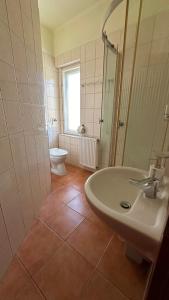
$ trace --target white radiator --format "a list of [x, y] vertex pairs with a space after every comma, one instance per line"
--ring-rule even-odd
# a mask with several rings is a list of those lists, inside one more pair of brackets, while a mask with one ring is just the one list
[[80, 140], [80, 164], [87, 167], [92, 169], [96, 169], [98, 166], [98, 148], [99, 140], [95, 138], [83, 137], [81, 137]]

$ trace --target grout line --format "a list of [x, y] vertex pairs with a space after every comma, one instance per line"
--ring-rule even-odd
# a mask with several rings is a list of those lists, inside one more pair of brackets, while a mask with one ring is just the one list
[[34, 279], [29, 271], [22, 261], [20, 257], [17, 255], [16, 256], [18, 261], [24, 271], [27, 275], [28, 277], [39, 292], [43, 299], [47, 300], [46, 296], [45, 295]]
[[95, 272], [96, 271], [108, 282], [113, 286], [124, 296], [129, 300], [133, 300], [132, 298], [125, 294], [123, 292], [119, 286], [113, 281], [114, 282], [108, 281], [110, 280], [106, 278], [104, 274], [104, 273], [101, 272], [98, 268], [98, 267], [102, 260], [104, 255], [105, 255], [105, 253], [107, 250], [110, 244], [114, 238], [114, 237], [113, 235], [107, 246], [105, 249], [104, 253], [103, 254], [100, 258], [96, 266]]
[[56, 237], [60, 239], [64, 242], [65, 242], [65, 241], [62, 236], [61, 236], [53, 229], [44, 221], [39, 218], [37, 218], [45, 227], [53, 233], [55, 233], [53, 234], [57, 236]]

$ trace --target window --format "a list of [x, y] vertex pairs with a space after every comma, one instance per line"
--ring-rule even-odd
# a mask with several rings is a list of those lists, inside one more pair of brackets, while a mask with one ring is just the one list
[[80, 125], [80, 66], [74, 65], [74, 66], [67, 68], [63, 69], [63, 95], [64, 115], [64, 133], [73, 134], [77, 134], [78, 132], [78, 128]]

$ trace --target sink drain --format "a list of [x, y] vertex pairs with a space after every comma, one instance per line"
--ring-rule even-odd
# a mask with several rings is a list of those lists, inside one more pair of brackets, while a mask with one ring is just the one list
[[125, 209], [130, 209], [131, 208], [131, 204], [130, 203], [126, 201], [122, 201], [120, 204], [121, 207]]

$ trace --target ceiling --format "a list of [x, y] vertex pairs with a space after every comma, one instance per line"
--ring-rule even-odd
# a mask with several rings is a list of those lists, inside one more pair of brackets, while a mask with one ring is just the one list
[[40, 16], [40, 19], [41, 23], [51, 29], [53, 29], [69, 21], [77, 15], [81, 14], [85, 10], [98, 3], [100, 1], [98, 0], [38, 0]]

